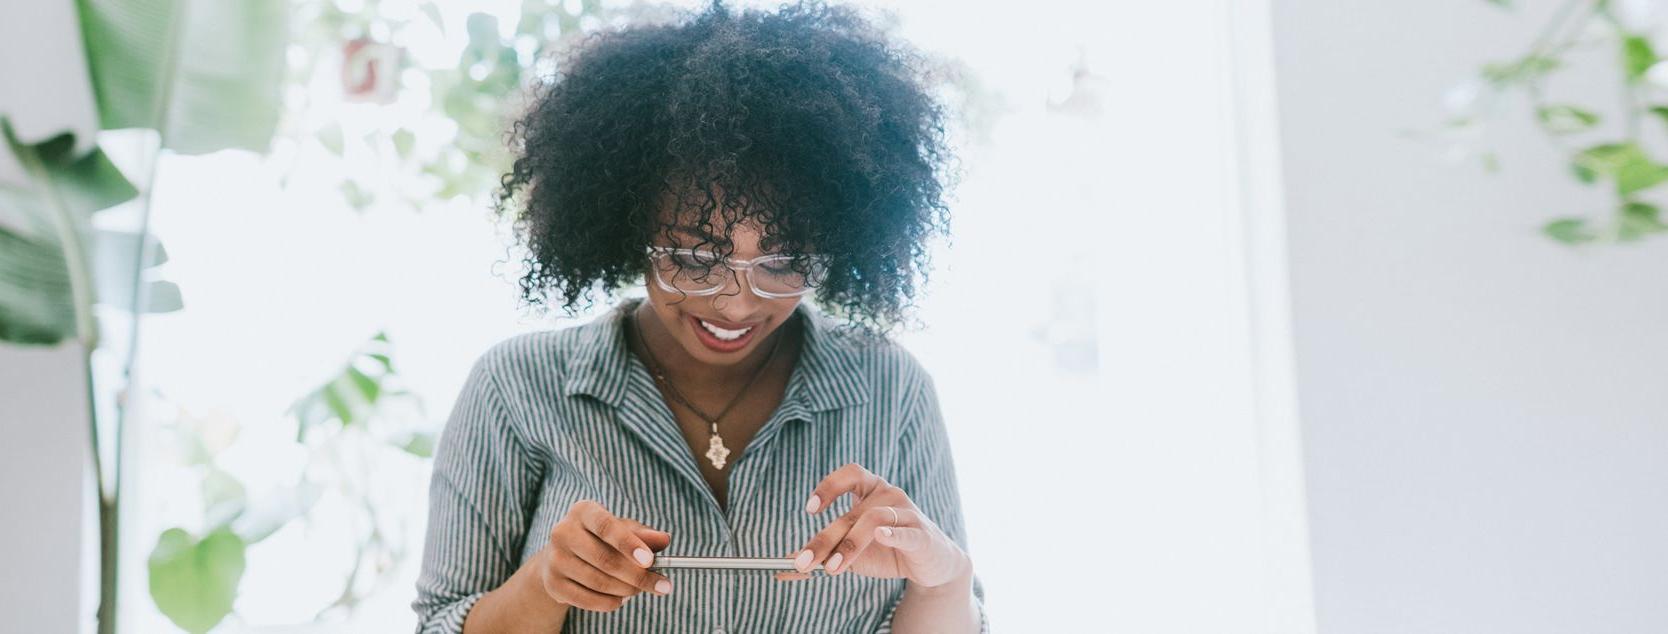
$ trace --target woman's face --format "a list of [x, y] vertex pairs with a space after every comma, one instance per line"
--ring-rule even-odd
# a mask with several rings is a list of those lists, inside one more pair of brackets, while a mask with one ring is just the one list
[[[712, 268], [712, 274], [725, 282], [724, 288], [716, 294], [703, 296], [685, 295], [662, 288], [654, 280], [652, 269], [647, 273], [646, 284], [649, 304], [663, 327], [694, 360], [716, 366], [734, 365], [759, 350], [793, 313], [802, 297], [767, 298], [756, 295], [742, 278], [743, 272], [730, 273], [722, 264]], [[762, 235], [754, 222], [746, 222], [735, 226], [731, 238], [734, 250], [730, 257], [745, 260], [767, 255], [759, 249]], [[673, 230], [674, 242], [665, 242], [663, 237], [657, 239], [656, 245], [677, 248], [697, 248], [704, 240], [695, 226], [681, 226]]]

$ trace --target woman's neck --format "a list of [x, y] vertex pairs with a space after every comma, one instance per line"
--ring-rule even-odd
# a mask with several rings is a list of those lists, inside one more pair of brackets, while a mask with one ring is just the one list
[[[780, 366], [781, 361], [797, 356], [789, 353], [799, 342], [801, 324], [797, 312], [750, 351], [738, 364], [716, 365], [703, 362], [690, 355], [657, 318], [647, 300], [642, 300], [631, 312], [630, 319], [636, 322], [631, 334], [641, 336], [631, 338], [634, 353], [642, 354], [641, 346], [647, 346], [650, 353], [644, 360], [658, 365], [661, 372], [684, 392], [729, 394], [751, 378], [755, 371], [771, 372], [769, 368], [760, 368], [760, 363], [773, 362]], [[772, 347], [781, 347], [772, 359]]]

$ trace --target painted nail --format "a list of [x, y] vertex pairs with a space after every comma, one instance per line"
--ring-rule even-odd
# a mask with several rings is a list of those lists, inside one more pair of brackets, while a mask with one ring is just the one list
[[835, 553], [827, 562], [825, 567], [830, 573], [837, 572], [839, 565], [843, 559], [843, 555], [839, 553]]
[[820, 499], [818, 495], [812, 494], [808, 500], [805, 508], [807, 513], [815, 513], [820, 503]]
[[637, 548], [634, 553], [635, 558], [644, 566], [648, 566], [652, 564], [653, 560], [653, 555], [648, 550], [641, 548]]
[[672, 586], [670, 582], [666, 580], [661, 580], [656, 583], [655, 587], [656, 591], [662, 594], [669, 594], [672, 590]]
[[812, 551], [806, 550], [799, 554], [795, 561], [795, 568], [802, 572], [807, 572], [809, 569], [813, 555]]

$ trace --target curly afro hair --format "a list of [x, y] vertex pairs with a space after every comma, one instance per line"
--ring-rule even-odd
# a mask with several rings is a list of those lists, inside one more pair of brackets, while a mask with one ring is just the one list
[[[732, 12], [719, 0], [670, 24], [642, 24], [588, 35], [570, 50], [554, 75], [534, 89], [530, 106], [508, 132], [515, 159], [494, 197], [500, 214], [514, 207], [513, 229], [526, 249], [521, 297], [532, 305], [559, 303], [570, 315], [591, 304], [594, 289], [609, 292], [640, 281], [648, 266], [644, 248], [679, 224], [694, 224], [709, 238], [701, 246], [727, 256], [733, 252], [732, 231], [738, 223], [751, 222], [763, 232], [765, 250], [793, 254], [802, 273], [816, 263], [805, 254], [818, 254], [827, 268], [813, 295], [818, 305], [873, 334], [906, 320], [915, 290], [927, 278], [929, 238], [948, 231], [945, 107], [935, 99], [932, 66], [918, 50], [891, 39], [852, 9], [807, 0], [769, 11]], [[663, 205], [670, 200], [695, 217], [672, 218]]]

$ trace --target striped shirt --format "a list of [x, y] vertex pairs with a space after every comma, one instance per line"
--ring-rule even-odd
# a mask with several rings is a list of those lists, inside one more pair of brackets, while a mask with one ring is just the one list
[[[806, 301], [796, 309], [805, 323], [804, 344], [780, 405], [728, 467], [727, 509], [718, 504], [672, 414], [643, 364], [627, 349], [622, 320], [642, 299], [630, 299], [590, 323], [562, 329], [519, 334], [494, 344], [476, 360], [451, 411], [435, 453], [427, 531], [415, 602], [419, 633], [458, 633], [475, 601], [500, 585], [546, 545], [546, 536], [576, 500], [591, 498], [617, 516], [633, 519], [673, 535], [667, 556], [783, 557], [853, 507], [849, 493], [815, 516], [803, 511], [806, 498], [827, 473], [855, 461], [905, 491], [920, 510], [969, 553], [949, 440], [931, 378], [912, 355], [889, 339], [848, 334]], [[675, 590], [667, 596], [643, 596], [610, 613], [569, 609], [564, 631], [577, 634], [691, 632], [734, 634], [793, 632], [888, 633], [907, 581], [846, 574], [783, 582], [770, 571], [664, 569]], [[989, 632], [982, 583], [975, 574], [973, 587], [983, 632]]]

